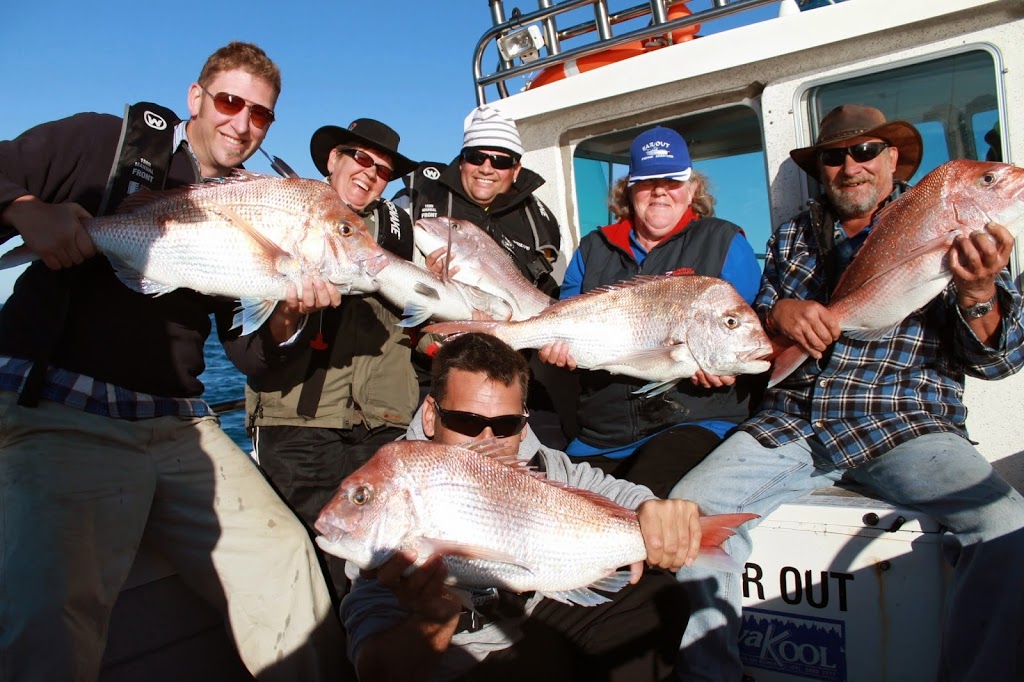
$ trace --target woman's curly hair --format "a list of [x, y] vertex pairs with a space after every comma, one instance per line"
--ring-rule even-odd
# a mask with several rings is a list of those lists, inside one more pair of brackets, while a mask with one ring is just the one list
[[[690, 179], [686, 181], [694, 185], [694, 192], [691, 207], [695, 215], [699, 218], [709, 217], [714, 215], [715, 198], [710, 194], [708, 177], [694, 170]], [[628, 175], [616, 181], [613, 186], [609, 202], [609, 206], [613, 215], [619, 220], [627, 218], [633, 220], [634, 214], [631, 197], [628, 186]]]

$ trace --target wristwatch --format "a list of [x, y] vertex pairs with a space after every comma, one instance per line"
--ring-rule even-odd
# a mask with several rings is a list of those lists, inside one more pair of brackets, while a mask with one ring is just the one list
[[967, 319], [975, 319], [983, 317], [993, 310], [996, 300], [996, 296], [993, 297], [987, 301], [981, 302], [968, 307], [959, 306], [962, 316]]

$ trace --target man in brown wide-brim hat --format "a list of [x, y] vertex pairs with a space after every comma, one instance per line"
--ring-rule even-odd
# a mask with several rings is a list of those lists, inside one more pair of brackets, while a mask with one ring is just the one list
[[792, 150], [790, 155], [800, 168], [816, 179], [819, 177], [819, 154], [823, 149], [839, 147], [848, 142], [878, 140], [886, 142], [897, 154], [893, 177], [906, 183], [913, 176], [921, 162], [923, 147], [922, 139], [916, 128], [908, 122], [900, 120], [887, 121], [881, 111], [873, 107], [863, 105], [847, 104], [835, 108], [822, 119], [817, 140], [814, 145]]

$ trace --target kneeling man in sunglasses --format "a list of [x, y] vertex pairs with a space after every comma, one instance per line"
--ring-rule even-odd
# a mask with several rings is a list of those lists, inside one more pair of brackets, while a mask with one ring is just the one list
[[480, 334], [464, 334], [445, 343], [434, 358], [431, 390], [409, 428], [407, 438], [455, 445], [496, 437], [545, 473], [550, 480], [599, 493], [628, 508], [637, 509], [648, 552], [648, 568], [639, 581], [614, 594], [604, 594], [612, 601], [596, 607], [571, 606], [530, 593], [521, 596], [494, 589], [473, 594], [476, 612], [467, 611], [445, 588], [446, 571], [437, 555], [412, 572], [407, 570], [417, 557], [402, 552], [372, 573], [355, 578], [352, 591], [343, 601], [341, 613], [349, 638], [349, 652], [363, 682], [381, 679], [535, 680], [600, 679], [634, 681], [665, 679], [671, 674], [681, 634], [689, 616], [688, 605], [670, 571], [689, 564], [697, 557], [701, 536], [696, 505], [684, 500], [658, 500], [647, 488], [609, 476], [587, 464], [573, 464], [564, 453], [543, 446], [530, 430], [524, 405], [529, 372], [525, 358], [497, 338]]

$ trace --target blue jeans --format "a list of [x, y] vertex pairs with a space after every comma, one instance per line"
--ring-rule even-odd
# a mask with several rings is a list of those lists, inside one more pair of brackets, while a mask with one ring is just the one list
[[[827, 487], [843, 477], [863, 485], [888, 502], [922, 511], [955, 533], [962, 547], [953, 572], [944, 624], [939, 678], [956, 682], [1017, 680], [1023, 671], [1016, 670], [1018, 650], [1024, 627], [1024, 498], [1006, 483], [967, 440], [951, 433], [928, 434], [899, 445], [878, 458], [849, 471], [836, 468], [820, 443], [802, 440], [767, 449], [745, 432], [736, 432], [675, 486], [669, 497], [694, 500], [705, 514], [749, 512], [767, 516], [781, 505], [818, 488]], [[740, 628], [741, 590], [739, 575], [690, 567], [681, 569], [676, 577], [687, 586], [693, 612], [682, 641], [677, 672], [683, 680], [741, 680], [738, 644]], [[757, 521], [743, 525], [724, 547], [742, 565], [751, 554], [750, 530]]]

